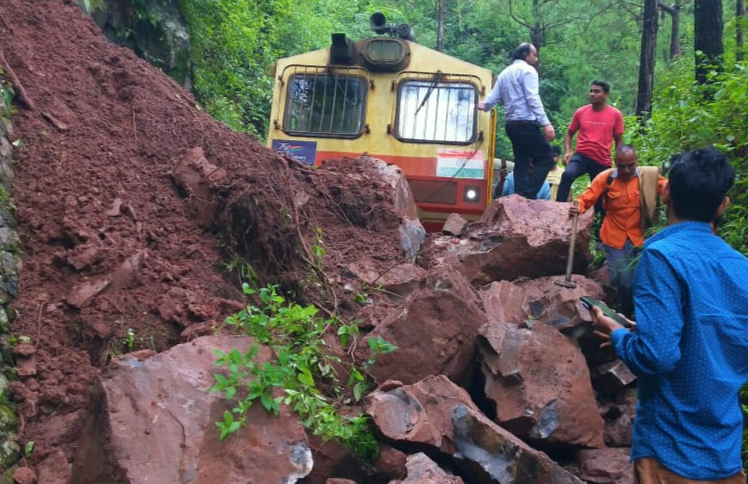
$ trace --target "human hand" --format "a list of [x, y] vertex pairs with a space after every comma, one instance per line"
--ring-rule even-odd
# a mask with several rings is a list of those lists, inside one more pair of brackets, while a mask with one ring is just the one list
[[488, 111], [488, 109], [486, 109], [486, 106], [484, 102], [478, 102], [477, 105], [477, 109], [483, 111]]
[[578, 215], [581, 213], [576, 203], [572, 203], [572, 204], [569, 209], [569, 217], [571, 218], [576, 215]]
[[[598, 334], [609, 339], [609, 335], [617, 329], [626, 328], [618, 323], [613, 319], [604, 314], [601, 308], [594, 306], [590, 312], [593, 320], [593, 326], [597, 335]], [[619, 313], [619, 316], [628, 322], [631, 327], [629, 328], [632, 332], [636, 330], [636, 323]]]
[[554, 140], [556, 135], [555, 134], [555, 130], [553, 126], [549, 123], [542, 128], [544, 128], [545, 136], [547, 140], [549, 142]]
[[562, 162], [564, 166], [567, 166], [570, 160], [571, 156], [572, 156], [570, 152], [566, 152], [563, 157]]

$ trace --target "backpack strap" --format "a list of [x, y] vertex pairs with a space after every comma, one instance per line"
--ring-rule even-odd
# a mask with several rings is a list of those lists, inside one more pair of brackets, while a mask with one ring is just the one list
[[659, 179], [659, 167], [653, 166], [638, 166], [639, 174], [639, 182], [641, 205], [641, 212], [642, 230], [645, 231], [656, 223], [657, 209], [657, 191]]

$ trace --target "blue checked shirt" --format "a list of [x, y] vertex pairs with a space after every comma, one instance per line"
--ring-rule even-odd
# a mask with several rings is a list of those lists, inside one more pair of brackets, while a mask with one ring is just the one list
[[748, 377], [748, 260], [711, 232], [709, 223], [685, 222], [670, 226], [647, 241], [635, 274], [634, 287], [637, 321], [637, 332], [620, 329], [613, 332], [612, 339], [617, 354], [638, 378], [638, 401], [633, 431], [632, 459], [652, 457], [677, 474], [692, 479], [720, 479], [734, 475], [741, 470], [741, 435], [743, 422], [737, 393]]

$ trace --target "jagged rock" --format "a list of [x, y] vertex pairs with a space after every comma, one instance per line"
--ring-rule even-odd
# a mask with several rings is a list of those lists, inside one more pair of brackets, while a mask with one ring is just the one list
[[203, 228], [209, 228], [213, 225], [219, 205], [219, 201], [216, 196], [221, 187], [227, 185], [227, 174], [225, 170], [210, 163], [205, 157], [204, 151], [200, 146], [187, 151], [171, 175], [176, 182], [185, 192], [188, 198], [188, 203], [195, 217], [196, 222]]
[[18, 356], [16, 359], [16, 369], [18, 376], [22, 379], [29, 378], [37, 374], [36, 364], [36, 359], [34, 355], [27, 357]]
[[125, 260], [108, 278], [111, 282], [110, 290], [116, 290], [130, 288], [136, 284], [140, 276], [141, 268], [147, 256], [147, 251], [143, 250], [137, 252]]
[[525, 440], [552, 445], [576, 445], [590, 447], [603, 447], [604, 423], [600, 415], [590, 381], [589, 372], [583, 355], [575, 344], [556, 330], [544, 324], [529, 322], [523, 325], [490, 323], [481, 328], [478, 345], [482, 361], [481, 367], [485, 378], [485, 395], [495, 405], [497, 423]]
[[632, 396], [625, 399], [622, 404], [610, 404], [603, 407], [602, 412], [605, 423], [605, 432], [604, 436], [606, 445], [610, 447], [630, 447], [632, 444], [632, 427], [635, 416], [636, 397]]
[[77, 271], [81, 271], [103, 261], [103, 255], [101, 249], [95, 245], [85, 245], [83, 246], [79, 246], [70, 251], [64, 259], [66, 263], [73, 267]]
[[399, 447], [418, 449], [440, 454], [445, 458], [452, 458], [457, 465], [464, 469], [464, 474], [476, 483], [509, 484], [539, 483], [548, 484], [582, 484], [578, 479], [563, 469], [545, 454], [533, 449], [519, 439], [484, 416], [471, 400], [466, 391], [456, 385], [443, 375], [426, 378], [413, 385], [372, 392], [367, 399], [367, 412], [381, 433], [387, 438], [397, 442]]
[[400, 481], [393, 481], [389, 484], [464, 484], [464, 482], [460, 477], [448, 474], [423, 453], [418, 453], [408, 457], [407, 462], [407, 479]]
[[603, 449], [582, 450], [578, 452], [577, 459], [579, 463], [581, 472], [581, 478], [592, 484], [634, 484], [634, 477], [633, 466], [629, 461], [630, 448], [605, 448]]
[[425, 239], [426, 232], [419, 220], [414, 198], [409, 183], [401, 169], [394, 164], [390, 164], [378, 159], [362, 156], [357, 160], [362, 163], [375, 163], [380, 174], [393, 190], [391, 194], [394, 210], [401, 219], [400, 231], [401, 243], [407, 261], [413, 261]]
[[456, 213], [453, 213], [448, 216], [442, 229], [442, 233], [446, 235], [460, 236], [464, 231], [468, 223], [463, 217]]
[[592, 373], [592, 382], [595, 389], [600, 395], [612, 394], [628, 385], [636, 380], [636, 377], [620, 359], [615, 361], [597, 366]]
[[376, 469], [351, 453], [348, 449], [336, 441], [330, 439], [324, 440], [308, 431], [308, 438], [314, 464], [310, 473], [300, 481], [300, 484], [326, 484], [333, 478], [369, 484], [383, 484], [390, 480], [385, 477], [379, 477]]
[[61, 450], [57, 450], [45, 458], [42, 462], [38, 464], [37, 469], [39, 477], [39, 482], [43, 484], [67, 484], [70, 478], [70, 471], [68, 462], [66, 456]]
[[68, 304], [76, 308], [81, 309], [91, 304], [94, 299], [105, 290], [107, 289], [111, 282], [109, 279], [103, 277], [87, 281], [77, 285], [70, 291], [66, 298]]
[[379, 474], [391, 479], [401, 479], [407, 475], [407, 456], [402, 452], [386, 444], [382, 444], [380, 447], [380, 452], [375, 465]]
[[427, 272], [414, 264], [408, 263], [404, 263], [396, 265], [385, 272], [380, 272], [370, 260], [363, 260], [362, 261], [349, 265], [347, 273], [357, 278], [376, 289], [380, 287], [388, 294], [396, 295], [401, 300], [409, 295], [417, 287], [421, 280], [426, 276]]
[[582, 332], [591, 331], [591, 318], [588, 311], [583, 308], [580, 301], [580, 296], [590, 296], [601, 300], [604, 295], [602, 288], [593, 281], [582, 276], [572, 275], [572, 281], [577, 288], [568, 288], [560, 286], [555, 283], [561, 276], [545, 277], [531, 280], [525, 279], [495, 282], [483, 288], [480, 292], [486, 311], [492, 321], [507, 323], [519, 323], [529, 320], [541, 322], [567, 334], [575, 335]]
[[444, 374], [458, 384], [468, 387], [471, 379], [475, 358], [475, 336], [478, 330], [486, 321], [486, 316], [481, 307], [479, 299], [465, 278], [452, 267], [447, 266], [434, 269], [401, 306], [390, 311], [389, 317], [380, 322], [370, 334], [373, 338], [381, 337], [398, 348], [394, 352], [377, 356], [376, 362], [368, 371], [379, 381], [395, 379], [410, 385], [430, 375]]
[[[566, 256], [570, 239], [571, 223], [568, 214], [569, 204], [527, 199], [514, 195], [497, 199], [485, 212], [480, 222], [470, 225], [465, 236], [456, 244], [453, 237], [445, 236], [433, 239], [436, 253], [429, 258], [437, 263], [442, 259], [456, 263], [462, 273], [475, 285], [484, 285], [494, 281], [513, 280], [523, 276], [531, 278], [564, 274], [566, 267]], [[589, 261], [589, 230], [592, 223], [592, 211], [579, 216], [574, 265], [574, 273], [584, 274]]]
[[[219, 442], [219, 431], [214, 425], [231, 406], [220, 393], [211, 393], [207, 391], [214, 383], [214, 350], [229, 351], [234, 347], [246, 351], [252, 339], [226, 336], [211, 336], [180, 345], [144, 361], [129, 357], [114, 362], [99, 374], [93, 388], [88, 420], [82, 434], [78, 457], [74, 461], [71, 484], [115, 482], [124, 484], [194, 482], [248, 483], [295, 482], [311, 472], [312, 459], [304, 430], [288, 407], [282, 405], [278, 417], [271, 414], [260, 405], [250, 407], [246, 425], [223, 442]], [[256, 358], [257, 363], [270, 360], [271, 351], [263, 346]]]

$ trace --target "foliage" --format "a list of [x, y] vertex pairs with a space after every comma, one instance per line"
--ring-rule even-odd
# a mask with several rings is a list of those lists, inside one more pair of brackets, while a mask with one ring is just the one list
[[[376, 456], [378, 446], [365, 416], [343, 417], [339, 412], [340, 405], [351, 402], [343, 397], [345, 389], [334, 387], [335, 372], [334, 365], [341, 364], [340, 359], [326, 355], [324, 337], [331, 330], [336, 331], [343, 347], [358, 336], [357, 324], [346, 325], [335, 319], [325, 319], [318, 316], [318, 310], [312, 306], [305, 307], [289, 302], [277, 292], [276, 286], [268, 286], [255, 291], [245, 282], [242, 289], [247, 296], [258, 295], [263, 307], [250, 306], [225, 320], [227, 324], [254, 338], [255, 343], [245, 351], [234, 349], [226, 353], [218, 351], [216, 365], [228, 368], [227, 375], [215, 374], [216, 385], [210, 390], [223, 392], [226, 399], [235, 402], [235, 407], [224, 413], [222, 421], [216, 423], [222, 440], [246, 423], [249, 410], [254, 402], [258, 402], [268, 411], [277, 415], [281, 404], [289, 405], [300, 417], [301, 423], [326, 439], [336, 439], [360, 457], [369, 460]], [[354, 401], [359, 401], [368, 387], [363, 373], [379, 354], [395, 351], [395, 347], [380, 338], [369, 338], [368, 343], [372, 356], [361, 368], [351, 367], [347, 386], [351, 387]], [[276, 356], [273, 361], [257, 362], [260, 345], [268, 345]]]
[[709, 74], [713, 81], [712, 85], [704, 86], [694, 83], [691, 61], [681, 60], [673, 66], [673, 70], [667, 74], [655, 92], [652, 116], [638, 126], [635, 119], [626, 120], [632, 128], [627, 130], [626, 140], [637, 147], [641, 164], [660, 165], [678, 152], [708, 146], [714, 146], [726, 153], [731, 159], [736, 169], [737, 178], [736, 185], [731, 194], [732, 205], [726, 213], [719, 229], [719, 234], [736, 249], [748, 255], [748, 167], [745, 162], [748, 155], [748, 138], [743, 125], [748, 116], [748, 64], [735, 64], [733, 68], [719, 73], [715, 70]]
[[248, 132], [264, 138], [268, 124], [274, 79], [269, 73], [278, 58], [324, 47], [329, 44], [331, 33], [341, 31], [349, 33], [352, 18], [368, 27], [368, 17], [362, 19], [362, 13], [370, 8], [367, 0], [356, 0], [343, 4], [326, 0], [310, 0], [303, 2], [288, 0], [216, 0], [209, 2], [180, 1], [180, 6], [185, 15], [190, 29], [194, 80], [194, 93], [209, 114], [236, 130]]

